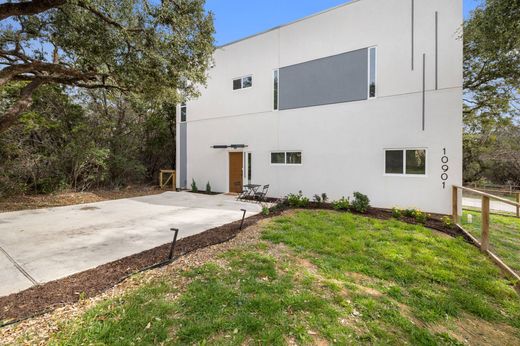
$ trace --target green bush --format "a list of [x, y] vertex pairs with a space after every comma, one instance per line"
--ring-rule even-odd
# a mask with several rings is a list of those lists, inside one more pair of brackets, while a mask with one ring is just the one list
[[298, 194], [289, 194], [286, 198], [287, 202], [291, 207], [304, 208], [308, 206], [310, 201], [307, 197], [303, 196], [302, 190], [301, 192], [300, 190]]
[[336, 201], [332, 202], [333, 207], [335, 210], [339, 210], [348, 211], [350, 208], [350, 202], [349, 198], [342, 197], [342, 198]]
[[194, 179], [192, 179], [191, 188], [192, 192], [198, 192], [198, 188], [196, 183]]
[[206, 185], [206, 193], [210, 194], [212, 192], [210, 182], [209, 184], [209, 180]]
[[351, 204], [351, 208], [355, 211], [361, 213], [366, 213], [370, 207], [370, 202], [369, 197], [359, 192], [354, 192], [353, 196], [354, 196], [353, 200]]
[[429, 215], [422, 211], [418, 209], [407, 209], [403, 211], [403, 215], [407, 217], [415, 219], [416, 222], [424, 224], [427, 220], [429, 216]]
[[443, 216], [441, 219], [441, 223], [442, 222], [444, 227], [449, 228], [453, 228], [455, 225], [451, 217], [447, 216]]
[[326, 203], [328, 200], [329, 199], [327, 194], [326, 193], [322, 193], [321, 195], [321, 199], [323, 203]]
[[313, 196], [313, 200], [316, 204], [317, 203], [321, 204], [322, 203], [322, 199], [320, 195], [316, 194]]
[[399, 219], [403, 216], [403, 212], [400, 208], [394, 207], [392, 209], [392, 217], [397, 218], [395, 219]]
[[322, 203], [326, 203], [328, 201], [328, 197], [326, 193], [322, 193], [321, 195], [315, 194], [313, 197], [313, 201], [320, 204]]
[[262, 208], [262, 215], [267, 216], [269, 216], [270, 213], [270, 209], [268, 207], [264, 206]]

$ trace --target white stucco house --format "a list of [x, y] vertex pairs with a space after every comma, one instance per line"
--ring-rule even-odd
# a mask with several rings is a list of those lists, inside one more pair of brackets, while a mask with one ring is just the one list
[[449, 214], [451, 210], [451, 184], [462, 184], [462, 0], [355, 0], [334, 8], [220, 47], [215, 51], [213, 68], [209, 71], [207, 87], [201, 87], [201, 96], [178, 107], [179, 121], [177, 125], [177, 186], [188, 188], [193, 178], [202, 189], [209, 180], [214, 191], [237, 192], [247, 183], [270, 184], [269, 196], [279, 197], [302, 190], [308, 197], [325, 192], [332, 199], [349, 196], [356, 190], [368, 195], [374, 207], [416, 207], [426, 211]]

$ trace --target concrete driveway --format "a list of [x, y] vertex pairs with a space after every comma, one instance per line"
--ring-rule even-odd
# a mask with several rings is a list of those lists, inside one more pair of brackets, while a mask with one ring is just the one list
[[[494, 211], [504, 212], [511, 213], [516, 213], [516, 208], [515, 206], [498, 201], [494, 200], [490, 200], [490, 209]], [[462, 202], [463, 206], [466, 207], [481, 209], [482, 205], [482, 200], [480, 199], [475, 198], [463, 197]]]
[[202, 232], [208, 229], [238, 220], [242, 217], [241, 208], [248, 210], [247, 217], [259, 213], [262, 207], [257, 204], [237, 202], [233, 196], [221, 195], [211, 196], [182, 192], [168, 192], [157, 195], [54, 208], [4, 213], [0, 213], [0, 296], [11, 294], [30, 287], [35, 284], [56, 280], [137, 253], [171, 242], [173, 234], [170, 227], [180, 228], [179, 239]]

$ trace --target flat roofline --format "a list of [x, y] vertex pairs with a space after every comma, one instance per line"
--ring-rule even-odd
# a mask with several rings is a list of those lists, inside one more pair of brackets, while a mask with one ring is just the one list
[[362, 1], [363, 0], [351, 0], [351, 1], [336, 6], [310, 15], [290, 22], [285, 24], [280, 25], [255, 34], [250, 35], [240, 39], [232, 41], [223, 45], [217, 46], [216, 49], [220, 49], [252, 38], [258, 36], [289, 26], [308, 19], [327, 13], [352, 4]]

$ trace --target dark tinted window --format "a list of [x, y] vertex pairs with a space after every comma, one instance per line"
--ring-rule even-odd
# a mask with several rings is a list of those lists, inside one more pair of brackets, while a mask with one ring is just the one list
[[279, 152], [277, 153], [271, 153], [271, 163], [274, 164], [285, 164], [285, 153], [283, 152]]
[[233, 90], [241, 89], [242, 87], [242, 80], [240, 79], [236, 79], [234, 80], [233, 81]]
[[385, 160], [385, 173], [388, 174], [403, 174], [403, 150], [387, 150], [385, 154], [386, 155]]
[[376, 95], [376, 48], [370, 48], [370, 66], [369, 87], [369, 97], [375, 97]]
[[187, 111], [187, 107], [185, 103], [182, 103], [181, 106], [181, 122], [186, 122]]
[[425, 175], [426, 171], [426, 150], [406, 150], [406, 174]]
[[286, 163], [289, 164], [301, 164], [302, 162], [302, 153], [300, 152], [287, 152]]

